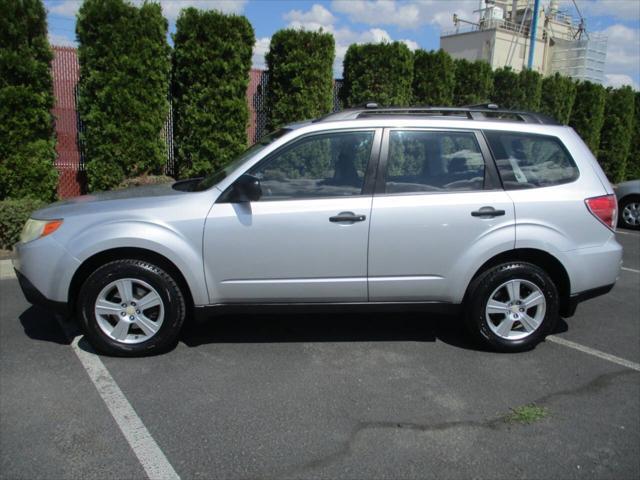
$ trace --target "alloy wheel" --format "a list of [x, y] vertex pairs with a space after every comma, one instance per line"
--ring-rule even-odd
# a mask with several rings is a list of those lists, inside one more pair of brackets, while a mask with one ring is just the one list
[[622, 216], [623, 220], [627, 225], [634, 226], [640, 226], [640, 202], [631, 202], [626, 204], [622, 212]]
[[527, 337], [537, 330], [544, 320], [546, 309], [546, 299], [541, 289], [530, 281], [522, 279], [514, 279], [505, 282], [495, 289], [490, 296], [485, 309], [485, 315], [487, 323], [492, 332], [499, 337], [508, 340], [519, 340]]

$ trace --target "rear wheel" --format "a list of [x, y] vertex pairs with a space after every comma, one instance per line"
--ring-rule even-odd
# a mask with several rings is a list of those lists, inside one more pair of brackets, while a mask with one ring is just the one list
[[478, 276], [471, 284], [468, 297], [466, 323], [470, 331], [485, 344], [498, 351], [524, 351], [532, 348], [543, 339], [555, 326], [558, 316], [558, 295], [556, 286], [546, 272], [533, 264], [521, 262], [514, 262], [495, 266]]
[[626, 198], [620, 203], [619, 210], [619, 226], [625, 228], [637, 230], [640, 229], [640, 197], [635, 196]]
[[91, 344], [102, 353], [120, 356], [140, 356], [163, 351], [175, 344], [185, 318], [185, 302], [183, 294], [174, 279], [160, 267], [145, 261], [128, 259], [110, 262], [96, 270], [85, 282], [81, 290], [78, 301], [78, 310], [82, 327]]

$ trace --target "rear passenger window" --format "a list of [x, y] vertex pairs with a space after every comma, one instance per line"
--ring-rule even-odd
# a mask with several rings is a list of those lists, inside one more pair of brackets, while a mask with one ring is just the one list
[[577, 179], [579, 175], [578, 170], [573, 160], [558, 138], [550, 136], [505, 132], [490, 131], [485, 133], [494, 156], [505, 189], [510, 190], [551, 186], [571, 182]]
[[485, 170], [484, 160], [474, 134], [469, 132], [445, 132], [392, 130], [390, 134], [389, 153], [386, 170], [386, 193], [438, 192], [476, 190], [483, 190]]

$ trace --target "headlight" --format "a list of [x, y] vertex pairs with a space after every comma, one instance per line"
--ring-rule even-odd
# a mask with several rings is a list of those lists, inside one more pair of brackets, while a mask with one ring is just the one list
[[50, 234], [57, 230], [63, 222], [62, 220], [38, 220], [29, 218], [27, 221], [20, 235], [20, 242], [24, 243], [32, 241]]

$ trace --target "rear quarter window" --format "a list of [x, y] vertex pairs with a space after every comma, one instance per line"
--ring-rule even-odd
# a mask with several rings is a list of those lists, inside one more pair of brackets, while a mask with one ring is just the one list
[[553, 186], [573, 182], [579, 177], [578, 168], [565, 147], [557, 137], [543, 135], [513, 132], [491, 131], [484, 131], [491, 149], [505, 189], [510, 190]]

